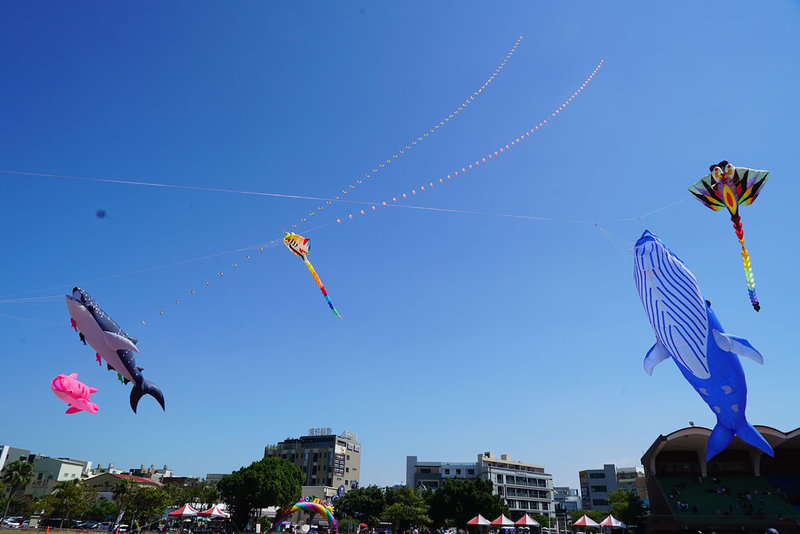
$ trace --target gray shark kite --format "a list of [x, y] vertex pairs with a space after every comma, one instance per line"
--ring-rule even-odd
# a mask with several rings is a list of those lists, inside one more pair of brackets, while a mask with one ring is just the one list
[[143, 378], [141, 367], [137, 367], [134, 353], [139, 353], [136, 344], [138, 340], [126, 334], [113, 319], [108, 316], [85, 290], [75, 287], [71, 296], [66, 294], [66, 301], [71, 319], [71, 326], [80, 333], [81, 340], [96, 350], [98, 359], [105, 359], [109, 368], [118, 372], [126, 382], [134, 383], [130, 396], [131, 409], [136, 413], [138, 402], [144, 394], [153, 396], [164, 410], [164, 397], [159, 387]]

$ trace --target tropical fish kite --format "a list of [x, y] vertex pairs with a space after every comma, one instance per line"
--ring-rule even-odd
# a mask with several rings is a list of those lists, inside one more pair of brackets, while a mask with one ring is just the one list
[[773, 448], [746, 419], [747, 387], [743, 369], [738, 357], [747, 357], [762, 365], [763, 357], [747, 340], [725, 333], [709, 302], [704, 300], [695, 277], [681, 260], [655, 235], [646, 230], [634, 246], [634, 276], [637, 289], [650, 323], [655, 332], [656, 342], [644, 358], [644, 370], [651, 375], [657, 363], [672, 358], [685, 378], [712, 410], [718, 420], [707, 443], [706, 457], [707, 461], [725, 449], [736, 434], [745, 442], [774, 457]]
[[340, 319], [343, 319], [332, 303], [323, 284], [311, 263], [309, 262], [308, 257], [310, 246], [310, 238], [305, 238], [297, 234], [290, 232], [286, 232], [283, 241], [290, 251], [302, 259], [319, 287], [333, 313]]
[[51, 381], [51, 389], [59, 399], [69, 404], [69, 408], [66, 411], [67, 414], [73, 414], [83, 410], [93, 414], [97, 414], [99, 408], [97, 404], [93, 403], [90, 398], [91, 394], [98, 391], [96, 388], [87, 386], [77, 379], [77, 373], [73, 373], [69, 375], [60, 374]]
[[741, 167], [735, 167], [726, 161], [710, 166], [710, 173], [689, 188], [689, 192], [709, 208], [715, 211], [725, 207], [729, 212], [740, 244], [749, 296], [753, 307], [757, 312], [761, 309], [755, 290], [755, 283], [748, 251], [745, 247], [743, 230], [738, 211], [739, 205], [750, 205], [757, 197], [767, 180], [770, 171], [752, 169]]

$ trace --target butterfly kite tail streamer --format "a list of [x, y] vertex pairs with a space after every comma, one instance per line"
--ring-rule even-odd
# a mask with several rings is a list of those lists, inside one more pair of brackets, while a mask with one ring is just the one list
[[760, 311], [760, 304], [755, 289], [755, 283], [749, 254], [745, 246], [743, 228], [738, 214], [731, 217], [735, 231], [741, 247], [741, 253], [744, 267], [747, 286], [751, 303], [755, 311]]
[[326, 290], [323, 284], [311, 263], [305, 258], [303, 258], [304, 262], [317, 284], [325, 298], [330, 308], [335, 315], [341, 320], [342, 318], [338, 311], [337, 311], [328, 295]]

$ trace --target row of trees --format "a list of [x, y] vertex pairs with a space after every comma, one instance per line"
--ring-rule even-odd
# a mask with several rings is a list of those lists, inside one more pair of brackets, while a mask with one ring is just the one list
[[[77, 480], [58, 482], [51, 493], [36, 501], [18, 492], [33, 479], [32, 465], [27, 462], [12, 462], [3, 472], [1, 481], [11, 489], [4, 508], [3, 519], [10, 508], [15, 515], [28, 515], [34, 509], [44, 509], [46, 515], [72, 519], [103, 519], [123, 512], [127, 522], [147, 527], [158, 521], [169, 506], [179, 506], [185, 503], [200, 503], [208, 507], [222, 499], [227, 505], [237, 528], [244, 529], [252, 517], [253, 510], [272, 506], [287, 507], [300, 499], [304, 477], [300, 469], [287, 460], [275, 457], [260, 460], [223, 477], [216, 487], [199, 480], [183, 485], [149, 486], [137, 485], [132, 479], [124, 479], [113, 489], [113, 500], [98, 499], [96, 491]], [[494, 494], [491, 481], [452, 479], [436, 490], [415, 491], [409, 488], [381, 488], [373, 485], [353, 490], [335, 500], [335, 514], [344, 531], [349, 522], [376, 527], [381, 521], [387, 521], [403, 530], [415, 527], [463, 527], [470, 518], [479, 513], [488, 519], [510, 512], [502, 497]], [[635, 493], [630, 491], [610, 492], [611, 513], [630, 527], [643, 531], [646, 523], [647, 509]], [[573, 522], [585, 514], [599, 522], [608, 513], [580, 510], [570, 515]], [[536, 513], [533, 517], [544, 527], [549, 527], [549, 517]]]
[[[492, 483], [487, 480], [470, 480], [454, 479], [448, 481], [436, 490], [426, 490], [420, 493], [407, 488], [396, 489], [373, 486], [353, 490], [335, 501], [336, 517], [343, 525], [348, 522], [363, 523], [375, 528], [380, 521], [388, 521], [402, 529], [427, 526], [435, 528], [464, 527], [467, 521], [479, 513], [485, 517], [492, 519], [502, 514], [509, 515], [509, 509], [501, 497], [492, 493]], [[645, 531], [647, 517], [647, 508], [641, 499], [632, 491], [618, 491], [608, 494], [613, 515], [637, 531]], [[584, 514], [599, 522], [607, 516], [609, 512], [579, 510], [570, 514], [572, 524]], [[550, 527], [550, 519], [541, 513], [531, 515], [543, 527]]]
[[[335, 501], [335, 516], [344, 525], [349, 522], [364, 523], [374, 528], [382, 521], [387, 521], [402, 529], [429, 526], [435, 528], [456, 526], [463, 527], [468, 520], [478, 513], [493, 518], [503, 514], [509, 515], [509, 509], [501, 497], [492, 493], [492, 483], [487, 480], [465, 480], [455, 479], [449, 481], [436, 490], [415, 491], [409, 488], [380, 488], [373, 485], [351, 491]], [[537, 521], [547, 527], [547, 516], [537, 516]]]
[[36, 501], [30, 496], [19, 491], [33, 479], [33, 465], [23, 460], [7, 464], [0, 479], [9, 489], [9, 495], [3, 504], [3, 519], [9, 512], [13, 515], [28, 516], [35, 510], [44, 510], [45, 517], [60, 517], [68, 523], [74, 519], [85, 519], [104, 520], [110, 517], [116, 517], [122, 510], [127, 523], [148, 526], [158, 521], [169, 507], [182, 505], [188, 502], [209, 507], [220, 501], [220, 494], [216, 487], [204, 481], [193, 480], [184, 485], [146, 486], [137, 484], [131, 479], [123, 479], [114, 487], [112, 500], [99, 498], [96, 490], [86, 485], [79, 479], [58, 482], [50, 493]]

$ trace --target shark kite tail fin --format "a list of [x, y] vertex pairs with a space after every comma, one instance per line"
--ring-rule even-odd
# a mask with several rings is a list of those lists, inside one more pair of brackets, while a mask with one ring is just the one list
[[736, 434], [745, 442], [757, 448], [772, 457], [774, 457], [774, 452], [771, 446], [766, 440], [746, 419], [743, 424], [738, 428], [736, 430]]
[[134, 413], [136, 413], [138, 403], [142, 396], [149, 395], [156, 399], [164, 411], [165, 407], [163, 394], [159, 387], [152, 383], [142, 379], [141, 384], [135, 384], [130, 395], [130, 404]]

